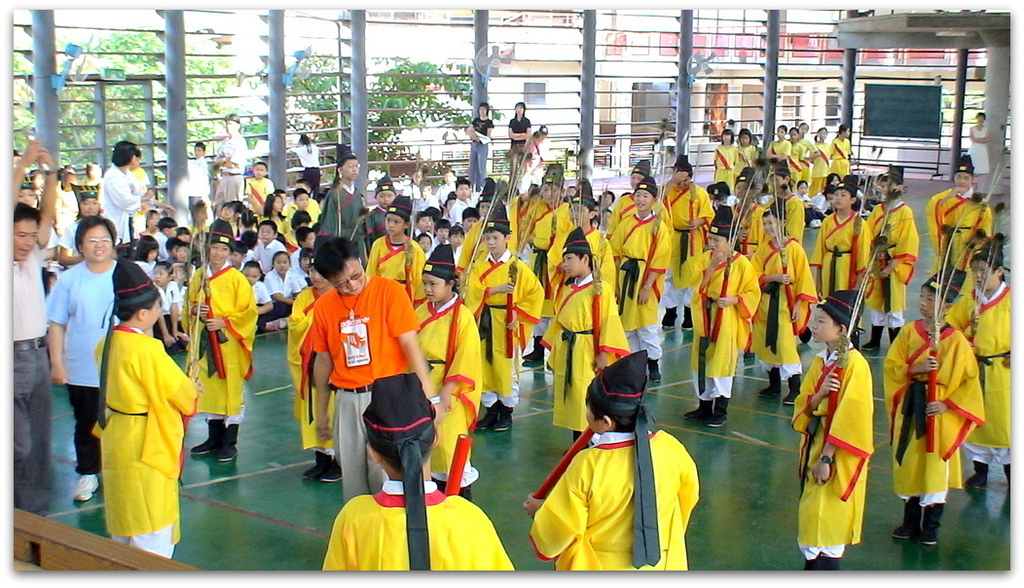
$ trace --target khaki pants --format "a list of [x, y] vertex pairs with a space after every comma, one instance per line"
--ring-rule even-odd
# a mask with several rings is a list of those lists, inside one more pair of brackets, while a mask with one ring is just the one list
[[380, 492], [387, 477], [383, 469], [371, 460], [366, 449], [367, 439], [362, 414], [370, 402], [372, 392], [356, 393], [339, 390], [335, 394], [335, 418], [332, 432], [335, 450], [335, 458], [342, 471], [343, 499], [346, 503], [355, 496]]
[[237, 200], [241, 200], [245, 184], [245, 179], [243, 175], [239, 174], [222, 174], [219, 178], [213, 197], [213, 204], [215, 209], [211, 211], [211, 216], [216, 219], [216, 207], [225, 202]]

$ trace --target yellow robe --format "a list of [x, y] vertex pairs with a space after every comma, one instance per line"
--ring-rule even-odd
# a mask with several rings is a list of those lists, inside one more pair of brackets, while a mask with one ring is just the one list
[[621, 195], [614, 203], [608, 220], [607, 235], [609, 239], [615, 232], [619, 223], [621, 223], [622, 219], [632, 214], [635, 210], [635, 203], [632, 192]]
[[[536, 514], [530, 532], [530, 537], [539, 558], [546, 560], [556, 559], [555, 570], [632, 570], [633, 528], [633, 510], [635, 442], [630, 440], [619, 443], [608, 443], [586, 449], [575, 456]], [[646, 566], [640, 569], [686, 570], [688, 565], [686, 551], [685, 536], [691, 513], [698, 500], [699, 483], [696, 466], [684, 446], [667, 432], [659, 431], [650, 438], [658, 519], [658, 532], [661, 545], [661, 558], [656, 566]]]
[[[793, 428], [802, 434], [800, 472], [803, 483], [798, 512], [798, 542], [805, 545], [822, 547], [860, 543], [866, 494], [869, 459], [874, 450], [872, 376], [866, 360], [857, 350], [850, 348], [846, 367], [842, 373], [839, 392], [826, 396], [813, 412], [815, 419], [806, 415], [804, 410], [827, 376], [836, 366], [834, 355], [827, 364], [821, 353], [815, 356], [804, 379], [794, 406]], [[812, 474], [812, 468], [819, 461], [825, 442], [835, 445], [831, 477], [824, 485], [817, 485]], [[810, 426], [816, 427], [812, 434]]]
[[1011, 300], [1010, 289], [1007, 285], [992, 301], [980, 307], [976, 327], [973, 323], [976, 295], [973, 290], [959, 299], [948, 312], [946, 317], [949, 323], [963, 332], [972, 346], [976, 355], [986, 359], [979, 360], [983, 386], [985, 423], [973, 431], [967, 439], [970, 443], [997, 448], [1010, 448], [1011, 387], [1009, 359], [1011, 336]]
[[[705, 279], [705, 271], [711, 263], [711, 250], [689, 260], [693, 267], [689, 270], [694, 279], [690, 287], [694, 288], [694, 296], [691, 302], [694, 344], [692, 349], [690, 366], [693, 371], [699, 371], [699, 338], [713, 339], [707, 349], [705, 367], [707, 377], [726, 377], [735, 375], [738, 350], [750, 348], [751, 338], [751, 323], [758, 307], [760, 298], [759, 276], [750, 261], [739, 253], [734, 254], [729, 268], [728, 285], [724, 284], [726, 263], [721, 263], [715, 267], [709, 278]], [[739, 296], [739, 303], [721, 309], [713, 300], [726, 296]], [[716, 320], [720, 324], [716, 340], [712, 337]]]
[[787, 138], [782, 140], [777, 140], [770, 143], [765, 155], [769, 159], [780, 159], [788, 162], [788, 158], [792, 152], [792, 144]]
[[[466, 304], [476, 318], [479, 326], [484, 313], [490, 313], [490, 330], [489, 341], [492, 348], [491, 358], [487, 357], [488, 341], [480, 334], [483, 375], [482, 390], [506, 395], [511, 389], [513, 372], [516, 367], [512, 364], [516, 349], [523, 349], [528, 335], [526, 324], [534, 325], [540, 322], [540, 315], [544, 302], [544, 291], [539, 281], [527, 265], [513, 255], [508, 261], [496, 263], [489, 257], [473, 267], [467, 281]], [[510, 281], [510, 267], [513, 263], [517, 266], [514, 291], [511, 295], [500, 293], [491, 294], [491, 289]], [[506, 344], [511, 330], [512, 350]], [[510, 296], [512, 307], [508, 307]]]
[[[617, 309], [613, 291], [604, 283], [598, 301], [598, 313], [594, 313], [595, 282], [591, 281], [581, 287], [574, 284], [567, 287], [557, 306], [555, 315], [543, 337], [542, 344], [553, 351], [549, 361], [554, 373], [554, 425], [582, 432], [587, 426], [585, 401], [587, 388], [594, 376], [594, 363], [597, 352], [608, 352], [611, 364], [615, 359], [629, 354], [629, 346]], [[599, 321], [595, 340], [595, 318]]]
[[[475, 257], [477, 265], [488, 255], [488, 250], [481, 236], [481, 232], [485, 224], [484, 218], [473, 225], [467, 234], [459, 257], [456, 261], [458, 271], [461, 272], [470, 267], [470, 264]], [[507, 213], [510, 220], [510, 227], [511, 231], [508, 249], [518, 256], [517, 244], [520, 243], [517, 229], [518, 225], [517, 220], [513, 219], [511, 213]], [[476, 246], [475, 256], [473, 252], [474, 246]]]
[[783, 201], [784, 210], [778, 210], [775, 196], [766, 204], [761, 206], [757, 217], [751, 219], [751, 225], [757, 224], [760, 228], [757, 243], [761, 244], [769, 241], [763, 232], [763, 224], [761, 216], [766, 208], [770, 207], [776, 210], [776, 215], [784, 215], [783, 223], [786, 237], [795, 239], [802, 244], [806, 226], [805, 217], [805, 209], [802, 201], [792, 191], [790, 196]]
[[482, 392], [483, 373], [480, 339], [476, 323], [470, 310], [463, 305], [460, 298], [444, 310], [438, 313], [431, 302], [422, 303], [416, 310], [420, 328], [417, 336], [422, 350], [430, 368], [430, 377], [436, 393], [440, 393], [442, 387], [449, 382], [458, 382], [452, 396], [451, 408], [437, 425], [437, 445], [433, 448], [430, 458], [432, 472], [447, 474], [450, 470], [456, 443], [460, 434], [468, 434], [474, 431]]
[[[673, 287], [684, 288], [692, 281], [691, 277], [685, 275], [683, 270], [686, 259], [703, 251], [706, 245], [708, 228], [714, 216], [710, 198], [706, 190], [692, 183], [686, 190], [680, 190], [678, 184], [671, 187], [665, 194], [665, 204], [671, 215], [673, 232], [671, 240], [672, 251], [670, 265], [673, 275]], [[692, 230], [685, 230], [691, 221], [705, 219], [705, 224]]]
[[810, 259], [810, 266], [819, 270], [820, 277], [816, 285], [819, 295], [824, 298], [839, 290], [856, 289], [859, 283], [860, 277], [867, 267], [869, 262], [872, 236], [870, 230], [854, 211], [844, 220], [840, 220], [837, 213], [830, 214], [823, 220]]
[[[294, 388], [294, 417], [299, 425], [299, 431], [303, 449], [318, 447], [329, 449], [333, 448], [333, 440], [323, 440], [318, 437], [315, 422], [315, 404], [313, 396], [316, 392], [313, 383], [312, 368], [314, 355], [311, 342], [306, 339], [313, 320], [313, 305], [319, 296], [314, 287], [308, 287], [296, 295], [288, 321], [287, 355]], [[334, 394], [329, 394], [328, 416], [334, 414]]]
[[[367, 261], [366, 274], [390, 278], [402, 285], [411, 302], [415, 305], [422, 303], [425, 299], [422, 278], [423, 269], [426, 263], [426, 257], [423, 250], [417, 242], [408, 240], [401, 245], [395, 246], [390, 241], [387, 235], [379, 238], [373, 243]], [[412, 253], [411, 263], [407, 263], [408, 251]]]
[[826, 179], [830, 172], [830, 163], [832, 155], [832, 144], [815, 142], [811, 154], [812, 159], [811, 172], [811, 182], [809, 188], [809, 194], [815, 196], [823, 190]]
[[[357, 570], [374, 571], [409, 570], [409, 564], [404, 497], [381, 493], [375, 496], [365, 495], [357, 496], [347, 502], [335, 519], [323, 566], [323, 570]], [[427, 495], [427, 521], [431, 571], [457, 571], [466, 570], [485, 571], [514, 569], [490, 520], [480, 508], [459, 496], [446, 497], [438, 491]]]
[[562, 203], [559, 207], [552, 209], [547, 208], [546, 203], [536, 216], [532, 230], [533, 240], [529, 267], [540, 282], [543, 290], [543, 304], [540, 317], [547, 318], [554, 315], [553, 299], [555, 288], [552, 278], [551, 267], [552, 256], [551, 251], [552, 246], [559, 235], [566, 235], [573, 230], [574, 224], [570, 217], [568, 203]]
[[991, 237], [993, 230], [993, 210], [985, 204], [973, 202], [970, 198], [961, 198], [954, 195], [951, 189], [935, 195], [929, 201], [924, 212], [928, 222], [929, 238], [935, 255], [931, 267], [931, 274], [937, 274], [947, 252], [949, 241], [946, 231], [955, 228], [952, 248], [949, 252], [949, 263], [955, 264], [955, 268], [969, 272], [970, 260], [973, 249], [971, 242], [981, 229]]
[[[906, 307], [906, 289], [914, 275], [919, 249], [919, 237], [912, 210], [903, 202], [894, 207], [886, 222], [888, 229], [885, 233], [887, 241], [884, 259], [870, 260], [872, 271], [865, 297], [865, 308], [883, 312], [902, 312]], [[865, 228], [870, 236], [871, 249], [875, 249], [874, 242], [883, 232], [883, 218], [887, 204], [883, 203], [872, 210], [865, 222]], [[887, 278], [882, 278], [878, 273], [894, 259], [898, 260], [897, 265]]]
[[[671, 229], [659, 214], [653, 214], [643, 221], [633, 214], [619, 224], [610, 241], [617, 268], [617, 300], [623, 327], [627, 332], [646, 326], [656, 324], [658, 319], [658, 304], [664, 292], [665, 273], [671, 256]], [[634, 291], [630, 293], [625, 277], [627, 273], [622, 267], [637, 259], [639, 269]], [[639, 304], [637, 299], [651, 272], [656, 275], [651, 294], [645, 304]]]
[[[321, 212], [320, 204], [314, 199], [310, 198], [306, 211], [310, 214], [311, 220], [310, 226], [318, 222]], [[289, 222], [289, 226], [292, 217], [298, 209], [294, 202], [292, 202], [285, 205], [282, 214]]]
[[751, 144], [746, 146], [737, 146], [737, 165], [734, 171], [734, 181], [736, 176], [737, 178], [745, 167], [753, 167], [758, 156], [758, 149], [756, 145]]
[[[562, 294], [566, 289], [564, 285], [568, 278], [562, 266], [564, 253], [564, 245], [570, 233], [566, 232], [558, 235], [553, 242], [548, 254], [548, 274], [551, 278], [551, 298], [554, 311], [556, 311]], [[585, 234], [598, 269], [594, 274], [600, 276], [602, 280], [614, 286], [615, 282], [615, 263], [608, 240], [595, 227]]]
[[962, 333], [947, 325], [941, 334], [938, 354], [939, 366], [935, 399], [946, 403], [948, 410], [934, 417], [925, 417], [934, 421], [935, 451], [927, 452], [926, 434], [918, 438], [912, 426], [907, 448], [901, 464], [894, 459], [904, 418], [903, 411], [904, 399], [913, 380], [927, 383], [927, 374], [908, 375], [909, 368], [927, 360], [931, 336], [922, 319], [903, 327], [887, 353], [884, 364], [885, 405], [889, 418], [890, 441], [893, 447], [893, 484], [896, 495], [908, 496], [945, 491], [949, 488], [961, 488], [961, 471], [959, 447], [975, 427], [984, 424], [985, 412], [974, 352]]
[[801, 180], [808, 181], [810, 172], [809, 150], [808, 146], [802, 139], [795, 144], [791, 142], [791, 148], [790, 153], [787, 158], [791, 177], [792, 184], [791, 188], [795, 193], [796, 183]]
[[[753, 324], [753, 336], [751, 349], [761, 361], [773, 365], [800, 364], [800, 357], [797, 347], [796, 336], [806, 328], [811, 312], [811, 305], [819, 302], [805, 252], [796, 240], [790, 238], [781, 250], [772, 242], [759, 248], [751, 259], [751, 264], [759, 277], [758, 282], [762, 289], [770, 284], [764, 281], [764, 276], [787, 272], [793, 280], [789, 285], [774, 283], [778, 288], [773, 295], [762, 291]], [[777, 319], [777, 336], [774, 352], [766, 338], [772, 296], [778, 297]], [[794, 304], [798, 308], [799, 320], [794, 324], [791, 320], [791, 310]], [[784, 272], [781, 253], [784, 249], [787, 260]]]
[[[228, 264], [208, 280], [212, 301], [211, 305], [213, 317], [225, 319], [228, 323], [222, 331], [228, 340], [220, 344], [227, 378], [221, 379], [216, 372], [207, 369], [207, 357], [201, 357], [200, 381], [204, 389], [199, 401], [199, 412], [231, 416], [239, 414], [243, 401], [243, 382], [252, 376], [252, 360], [251, 353], [255, 337], [257, 318], [255, 295], [252, 287], [242, 273]], [[200, 267], [189, 280], [188, 309], [205, 301], [206, 297], [200, 286], [202, 272], [207, 272], [206, 267]], [[183, 312], [183, 320], [189, 323], [194, 319], [189, 312]], [[205, 328], [201, 333], [202, 338], [207, 336]]]
[[[107, 394], [108, 420], [101, 436], [102, 470], [107, 530], [111, 535], [130, 536], [156, 532], [174, 523], [173, 540], [176, 544], [180, 535], [178, 483], [180, 475], [184, 429], [183, 416], [195, 414], [197, 391], [193, 383], [166, 353], [161, 341], [148, 335], [118, 328], [113, 331], [108, 366]], [[105, 340], [98, 342], [95, 353], [99, 365]]]
[[831, 156], [830, 169], [831, 173], [835, 173], [842, 177], [848, 176], [850, 171], [851, 143], [849, 138], [835, 138], [831, 143]]
[[757, 203], [750, 206], [749, 211], [743, 219], [742, 224], [747, 230], [747, 235], [739, 241], [739, 251], [749, 258], [750, 258], [759, 247], [768, 240], [763, 227], [763, 214], [765, 209], [763, 205]]
[[244, 198], [248, 201], [250, 209], [258, 215], [262, 215], [263, 211], [263, 206], [266, 200], [267, 195], [273, 192], [275, 188], [273, 181], [268, 176], [261, 179], [251, 178], [246, 179], [245, 191]]
[[[815, 144], [804, 136], [798, 143], [802, 150], [802, 165], [803, 169], [802, 173], [796, 176], [795, 181], [801, 180], [810, 183], [812, 176], [812, 171], [813, 167], [812, 156], [815, 152]], [[793, 188], [795, 192], [795, 183]]]
[[714, 157], [715, 173], [714, 178], [714, 182], [724, 182], [728, 184], [730, 191], [733, 189], [739, 158], [737, 146], [720, 144], [715, 150]]

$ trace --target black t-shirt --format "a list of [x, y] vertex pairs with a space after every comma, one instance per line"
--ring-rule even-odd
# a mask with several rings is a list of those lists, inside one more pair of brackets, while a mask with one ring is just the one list
[[472, 126], [476, 133], [481, 136], [487, 136], [489, 130], [494, 128], [493, 120], [489, 119], [474, 118], [472, 122]]
[[[531, 126], [530, 120], [525, 117], [520, 121], [514, 117], [510, 120], [509, 127], [513, 133], [523, 133], [528, 131]], [[512, 140], [512, 146], [520, 145], [520, 146], [525, 144], [525, 140]]]

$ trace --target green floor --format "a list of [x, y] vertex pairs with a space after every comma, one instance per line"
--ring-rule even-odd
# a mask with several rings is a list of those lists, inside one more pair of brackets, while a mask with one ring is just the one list
[[[302, 480], [299, 474], [311, 464], [312, 453], [300, 451], [296, 424], [292, 418], [292, 385], [284, 362], [285, 334], [259, 336], [255, 353], [255, 376], [246, 388], [246, 419], [241, 429], [238, 460], [225, 466], [210, 458], [188, 458], [184, 471], [181, 506], [183, 534], [174, 558], [202, 569], [239, 570], [308, 570], [320, 568], [333, 519], [341, 506], [341, 485]], [[671, 432], [687, 447], [697, 464], [701, 486], [700, 498], [686, 537], [691, 570], [801, 570], [802, 559], [796, 545], [798, 486], [796, 467], [799, 436], [789, 427], [790, 408], [755, 395], [767, 380], [753, 361], [740, 365], [727, 425], [717, 430], [683, 420], [681, 414], [696, 405], [688, 368], [692, 334], [677, 331], [665, 334], [662, 384], [651, 388], [649, 401], [657, 426]], [[862, 543], [848, 549], [842, 566], [851, 570], [1008, 570], [1010, 565], [1010, 497], [1003, 473], [994, 467], [987, 490], [950, 492], [937, 546], [927, 547], [889, 537], [902, 515], [902, 503], [891, 490], [890, 456], [880, 380], [876, 377], [876, 452], [871, 463]], [[551, 425], [551, 374], [545, 371], [530, 371], [512, 429], [506, 433], [481, 432], [475, 435], [474, 462], [483, 475], [473, 488], [475, 501], [491, 518], [516, 569], [549, 570], [552, 566], [535, 558], [527, 536], [531, 519], [519, 508], [525, 496], [536, 488], [571, 441], [569, 432]], [[90, 502], [77, 504], [72, 501], [74, 453], [71, 441], [73, 420], [64, 389], [55, 387], [53, 519], [94, 533], [105, 534], [102, 488]], [[922, 260], [910, 291], [913, 300], [931, 259], [926, 238], [922, 237]], [[205, 424], [196, 420], [187, 434], [187, 447], [205, 439]], [[930, 195], [944, 188], [939, 182], [920, 181], [918, 193]], [[877, 371], [887, 345], [867, 356]], [[923, 234], [922, 198], [911, 200]], [[802, 345], [805, 366], [815, 350]], [[807, 230], [808, 244], [817, 231]]]

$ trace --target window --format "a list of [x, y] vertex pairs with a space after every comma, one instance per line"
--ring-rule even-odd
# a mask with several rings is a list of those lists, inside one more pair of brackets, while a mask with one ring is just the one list
[[524, 102], [529, 106], [544, 106], [546, 103], [546, 82], [524, 82], [523, 88]]
[[674, 56], [678, 55], [679, 47], [679, 33], [668, 33], [660, 32], [659, 55], [664, 56]]
[[840, 101], [840, 90], [829, 88], [826, 93], [825, 100], [826, 107], [825, 112], [825, 126], [830, 127], [837, 127], [840, 123], [840, 114], [841, 110]]

